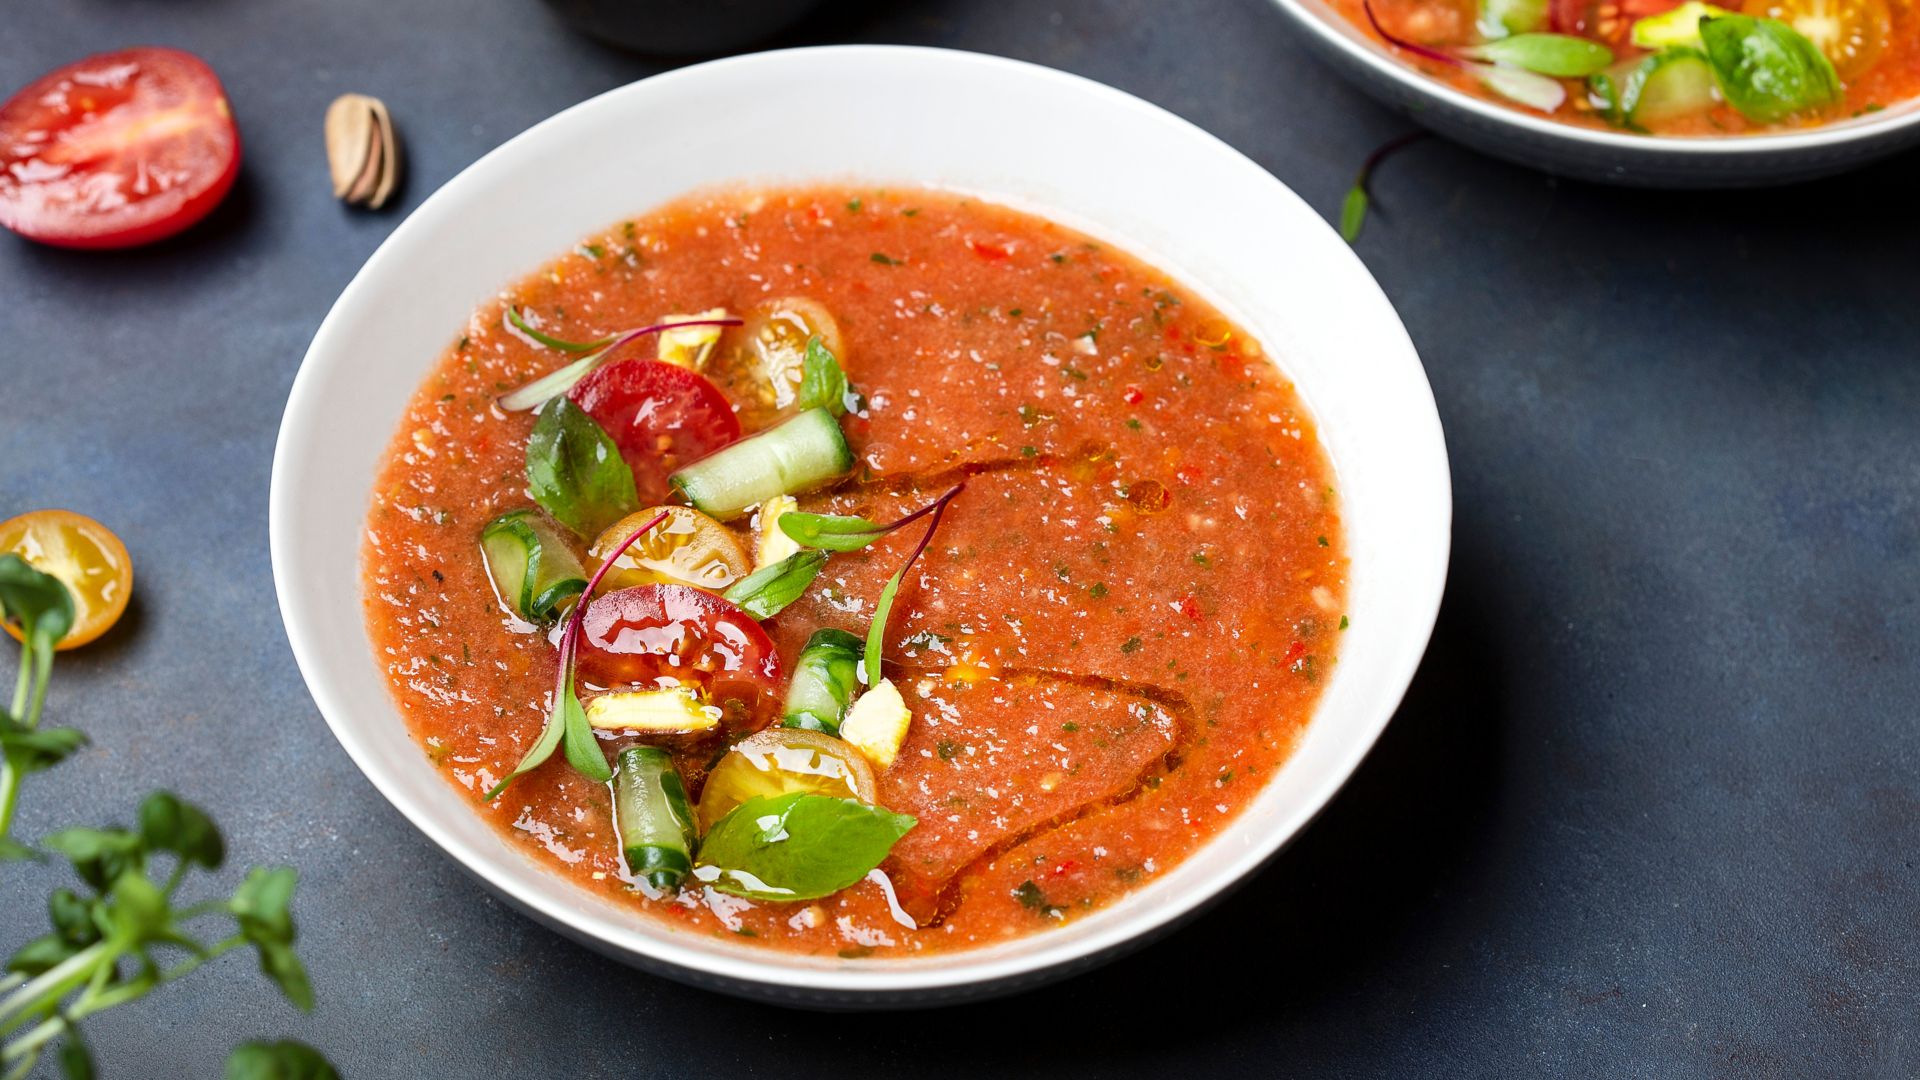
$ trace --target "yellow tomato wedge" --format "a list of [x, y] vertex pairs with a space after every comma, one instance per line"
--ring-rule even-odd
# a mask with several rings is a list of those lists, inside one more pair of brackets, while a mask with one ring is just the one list
[[[59, 579], [71, 593], [75, 608], [74, 625], [56, 646], [59, 650], [71, 649], [92, 642], [112, 627], [125, 611], [131, 591], [133, 576], [131, 559], [124, 544], [113, 532], [89, 517], [66, 510], [38, 510], [0, 523], [0, 552], [14, 553], [38, 570]], [[18, 640], [21, 636], [19, 628], [9, 620], [5, 629]]]
[[819, 732], [775, 727], [745, 739], [728, 752], [708, 775], [696, 811], [699, 830], [703, 835], [731, 810], [750, 799], [802, 792], [873, 803], [875, 796], [874, 774], [864, 758], [847, 743]]
[[1878, 62], [1892, 35], [1891, 12], [1886, 0], [1748, 0], [1742, 6], [1742, 13], [1752, 16], [1779, 19], [1805, 37], [1825, 54], [1842, 80], [1850, 80], [1864, 73]]
[[669, 517], [629, 547], [602, 578], [599, 591], [603, 593], [637, 585], [654, 584], [680, 584], [718, 592], [729, 587], [754, 569], [751, 555], [730, 530], [716, 520], [687, 506], [651, 507], [621, 519], [602, 533], [591, 548], [592, 565], [604, 560], [623, 540], [664, 511]]
[[796, 401], [802, 378], [807, 343], [812, 337], [819, 336], [824, 347], [838, 359], [845, 360], [843, 340], [837, 322], [824, 306], [813, 300], [799, 297], [789, 297], [762, 304], [749, 315], [743, 329], [743, 336], [759, 378], [761, 394], [777, 409], [785, 410]]

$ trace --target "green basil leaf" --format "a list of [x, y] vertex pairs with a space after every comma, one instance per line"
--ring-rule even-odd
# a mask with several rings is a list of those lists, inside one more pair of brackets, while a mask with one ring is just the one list
[[244, 1043], [234, 1049], [224, 1067], [223, 1080], [340, 1080], [339, 1074], [323, 1055], [312, 1047], [294, 1040], [281, 1040], [274, 1042], [255, 1041]]
[[850, 410], [848, 382], [836, 358], [823, 344], [820, 337], [816, 335], [808, 340], [802, 366], [802, 378], [797, 398], [797, 409], [825, 408], [837, 418]]
[[881, 863], [899, 839], [915, 826], [916, 818], [857, 801], [806, 793], [793, 793], [775, 797], [756, 797], [736, 807], [712, 827], [700, 848], [695, 878], [720, 891], [751, 899], [786, 901], [817, 899], [853, 885]]
[[1610, 65], [1614, 59], [1611, 51], [1598, 43], [1574, 36], [1550, 33], [1522, 33], [1459, 51], [1463, 56], [1490, 61], [1548, 76], [1564, 78], [1583, 78]]
[[1481, 0], [1478, 21], [1478, 27], [1484, 36], [1491, 38], [1540, 30], [1550, 23], [1547, 0]]
[[50, 648], [68, 633], [74, 620], [74, 607], [70, 593], [60, 580], [33, 567], [18, 555], [9, 553], [0, 556], [0, 612], [19, 623], [29, 645], [35, 649]]
[[778, 526], [790, 538], [806, 547], [841, 552], [859, 551], [886, 534], [887, 527], [862, 517], [817, 514], [790, 511], [778, 517]]
[[569, 764], [579, 773], [593, 781], [603, 783], [612, 778], [612, 771], [589, 722], [570, 678], [560, 706], [562, 718], [564, 755]]
[[169, 792], [161, 791], [148, 795], [139, 808], [139, 835], [149, 851], [170, 851], [183, 860], [210, 869], [218, 869], [224, 857], [224, 843], [217, 827], [206, 813]]
[[[566, 721], [565, 701], [557, 703], [550, 713], [539, 737], [518, 762], [513, 770], [484, 795], [483, 801], [491, 801], [519, 777], [543, 765], [559, 747], [565, 733]], [[570, 671], [567, 678], [568, 696], [578, 705], [577, 694], [572, 693], [572, 679]]]
[[593, 418], [567, 398], [559, 396], [547, 404], [534, 428], [526, 450], [526, 471], [531, 495], [554, 519], [589, 540], [623, 516], [638, 509], [638, 499], [633, 476], [614, 442]]
[[882, 655], [886, 630], [892, 605], [906, 573], [912, 565], [911, 560], [887, 581], [878, 600], [865, 643], [863, 661], [867, 677], [866, 682], [869, 687], [878, 686], [882, 676]]
[[37, 860], [42, 857], [35, 850], [6, 837], [0, 835], [0, 862]]
[[825, 566], [828, 557], [823, 551], [803, 551], [755, 571], [726, 590], [723, 597], [741, 608], [754, 618], [762, 620], [772, 617], [801, 596]]
[[1699, 26], [1704, 49], [1724, 98], [1747, 118], [1762, 123], [1774, 122], [1800, 112], [1817, 109], [1838, 100], [1843, 89], [1831, 62], [1813, 43], [1779, 20], [1739, 15], [1701, 19]]
[[99, 929], [92, 916], [93, 904], [81, 898], [70, 889], [59, 888], [50, 895], [48, 906], [49, 921], [60, 938], [77, 948], [92, 944], [100, 938]]
[[114, 880], [140, 863], [143, 856], [142, 846], [138, 836], [123, 829], [96, 829], [75, 827], [59, 831], [45, 838], [41, 844], [49, 850], [66, 857], [72, 865], [77, 875], [98, 891], [106, 891]]

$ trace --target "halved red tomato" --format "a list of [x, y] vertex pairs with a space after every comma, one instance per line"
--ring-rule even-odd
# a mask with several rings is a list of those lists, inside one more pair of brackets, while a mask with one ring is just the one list
[[143, 47], [95, 55], [45, 74], [0, 105], [0, 225], [41, 243], [74, 248], [118, 248], [148, 243], [179, 232], [206, 216], [230, 191], [240, 166], [240, 142], [226, 94], [212, 68], [191, 54], [169, 48]]
[[583, 614], [577, 666], [580, 677], [600, 687], [649, 682], [664, 676], [701, 688], [715, 702], [741, 701], [752, 711], [781, 684], [781, 662], [772, 640], [751, 615], [717, 595], [684, 585], [641, 585], [604, 594], [591, 601]]
[[668, 477], [675, 471], [739, 439], [741, 426], [725, 396], [712, 382], [690, 370], [658, 361], [630, 359], [603, 366], [577, 383], [568, 396], [594, 419], [614, 441], [634, 475], [640, 501], [647, 504], [664, 502], [669, 493]]

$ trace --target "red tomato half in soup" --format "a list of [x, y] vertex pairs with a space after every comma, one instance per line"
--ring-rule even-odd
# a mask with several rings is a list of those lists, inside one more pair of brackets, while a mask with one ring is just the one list
[[580, 677], [600, 687], [650, 682], [664, 675], [703, 689], [715, 702], [738, 699], [750, 708], [771, 695], [781, 682], [781, 662], [771, 639], [756, 620], [731, 602], [711, 593], [683, 585], [641, 585], [607, 593], [592, 600], [583, 614], [577, 664]]
[[740, 424], [724, 394], [710, 381], [693, 371], [663, 362], [633, 359], [604, 366], [585, 377], [569, 392], [569, 397], [595, 420], [615, 442], [633, 473], [642, 504], [663, 503], [669, 494], [668, 478], [673, 472], [737, 440], [741, 433]]
[[224, 89], [211, 68], [195, 56], [175, 49], [143, 47], [92, 56], [44, 75], [0, 105], [0, 224], [32, 240], [72, 248], [118, 248], [145, 244], [179, 232], [206, 216], [230, 191], [240, 166], [240, 141]]

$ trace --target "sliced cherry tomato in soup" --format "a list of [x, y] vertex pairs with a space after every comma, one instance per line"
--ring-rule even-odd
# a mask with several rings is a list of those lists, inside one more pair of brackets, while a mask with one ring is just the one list
[[782, 666], [774, 644], [758, 622], [734, 604], [711, 593], [684, 585], [641, 585], [594, 597], [583, 614], [577, 666], [580, 677], [595, 685], [609, 687], [636, 683], [654, 685], [663, 677], [703, 690], [716, 705], [739, 701], [757, 722], [776, 705], [774, 692], [781, 682]]
[[603, 366], [584, 378], [569, 392], [569, 398], [597, 421], [613, 440], [633, 473], [640, 500], [653, 503], [664, 502], [670, 491], [668, 479], [673, 472], [737, 440], [741, 433], [740, 424], [725, 396], [705, 377], [684, 368], [653, 360], [630, 359]]
[[607, 592], [643, 584], [681, 584], [719, 592], [749, 574], [754, 566], [751, 555], [730, 530], [716, 520], [688, 506], [651, 507], [622, 519], [603, 532], [593, 545], [590, 553], [597, 564], [636, 531], [664, 511], [668, 518], [633, 542], [615, 561], [601, 581], [600, 591]]
[[836, 320], [822, 304], [806, 297], [785, 297], [758, 304], [746, 313], [745, 321], [738, 333], [729, 335], [730, 342], [714, 367], [715, 377], [723, 382], [758, 425], [767, 424], [794, 409], [802, 379], [807, 343], [817, 335], [823, 346], [839, 360], [846, 360], [844, 340]]
[[[56, 646], [61, 651], [94, 641], [117, 622], [127, 607], [132, 585], [132, 564], [126, 548], [117, 535], [89, 517], [66, 510], [39, 510], [0, 523], [0, 552], [16, 554], [36, 569], [60, 580], [68, 589], [75, 607], [74, 624]], [[17, 639], [21, 637], [19, 628], [9, 619], [5, 629]]]
[[1808, 39], [1828, 57], [1841, 80], [1851, 80], [1866, 72], [1879, 61], [1892, 35], [1892, 16], [1886, 0], [1749, 0], [1740, 7], [1744, 14], [1780, 20]]
[[821, 732], [784, 728], [762, 731], [736, 744], [707, 775], [696, 812], [699, 830], [703, 834], [735, 807], [755, 797], [772, 797], [799, 792], [874, 803], [876, 787], [871, 766], [850, 744]]
[[32, 240], [73, 248], [119, 248], [148, 243], [176, 233], [206, 216], [228, 193], [238, 172], [241, 146], [226, 94], [213, 70], [195, 56], [175, 49], [144, 47], [92, 56], [44, 75], [0, 105], [0, 224]]

